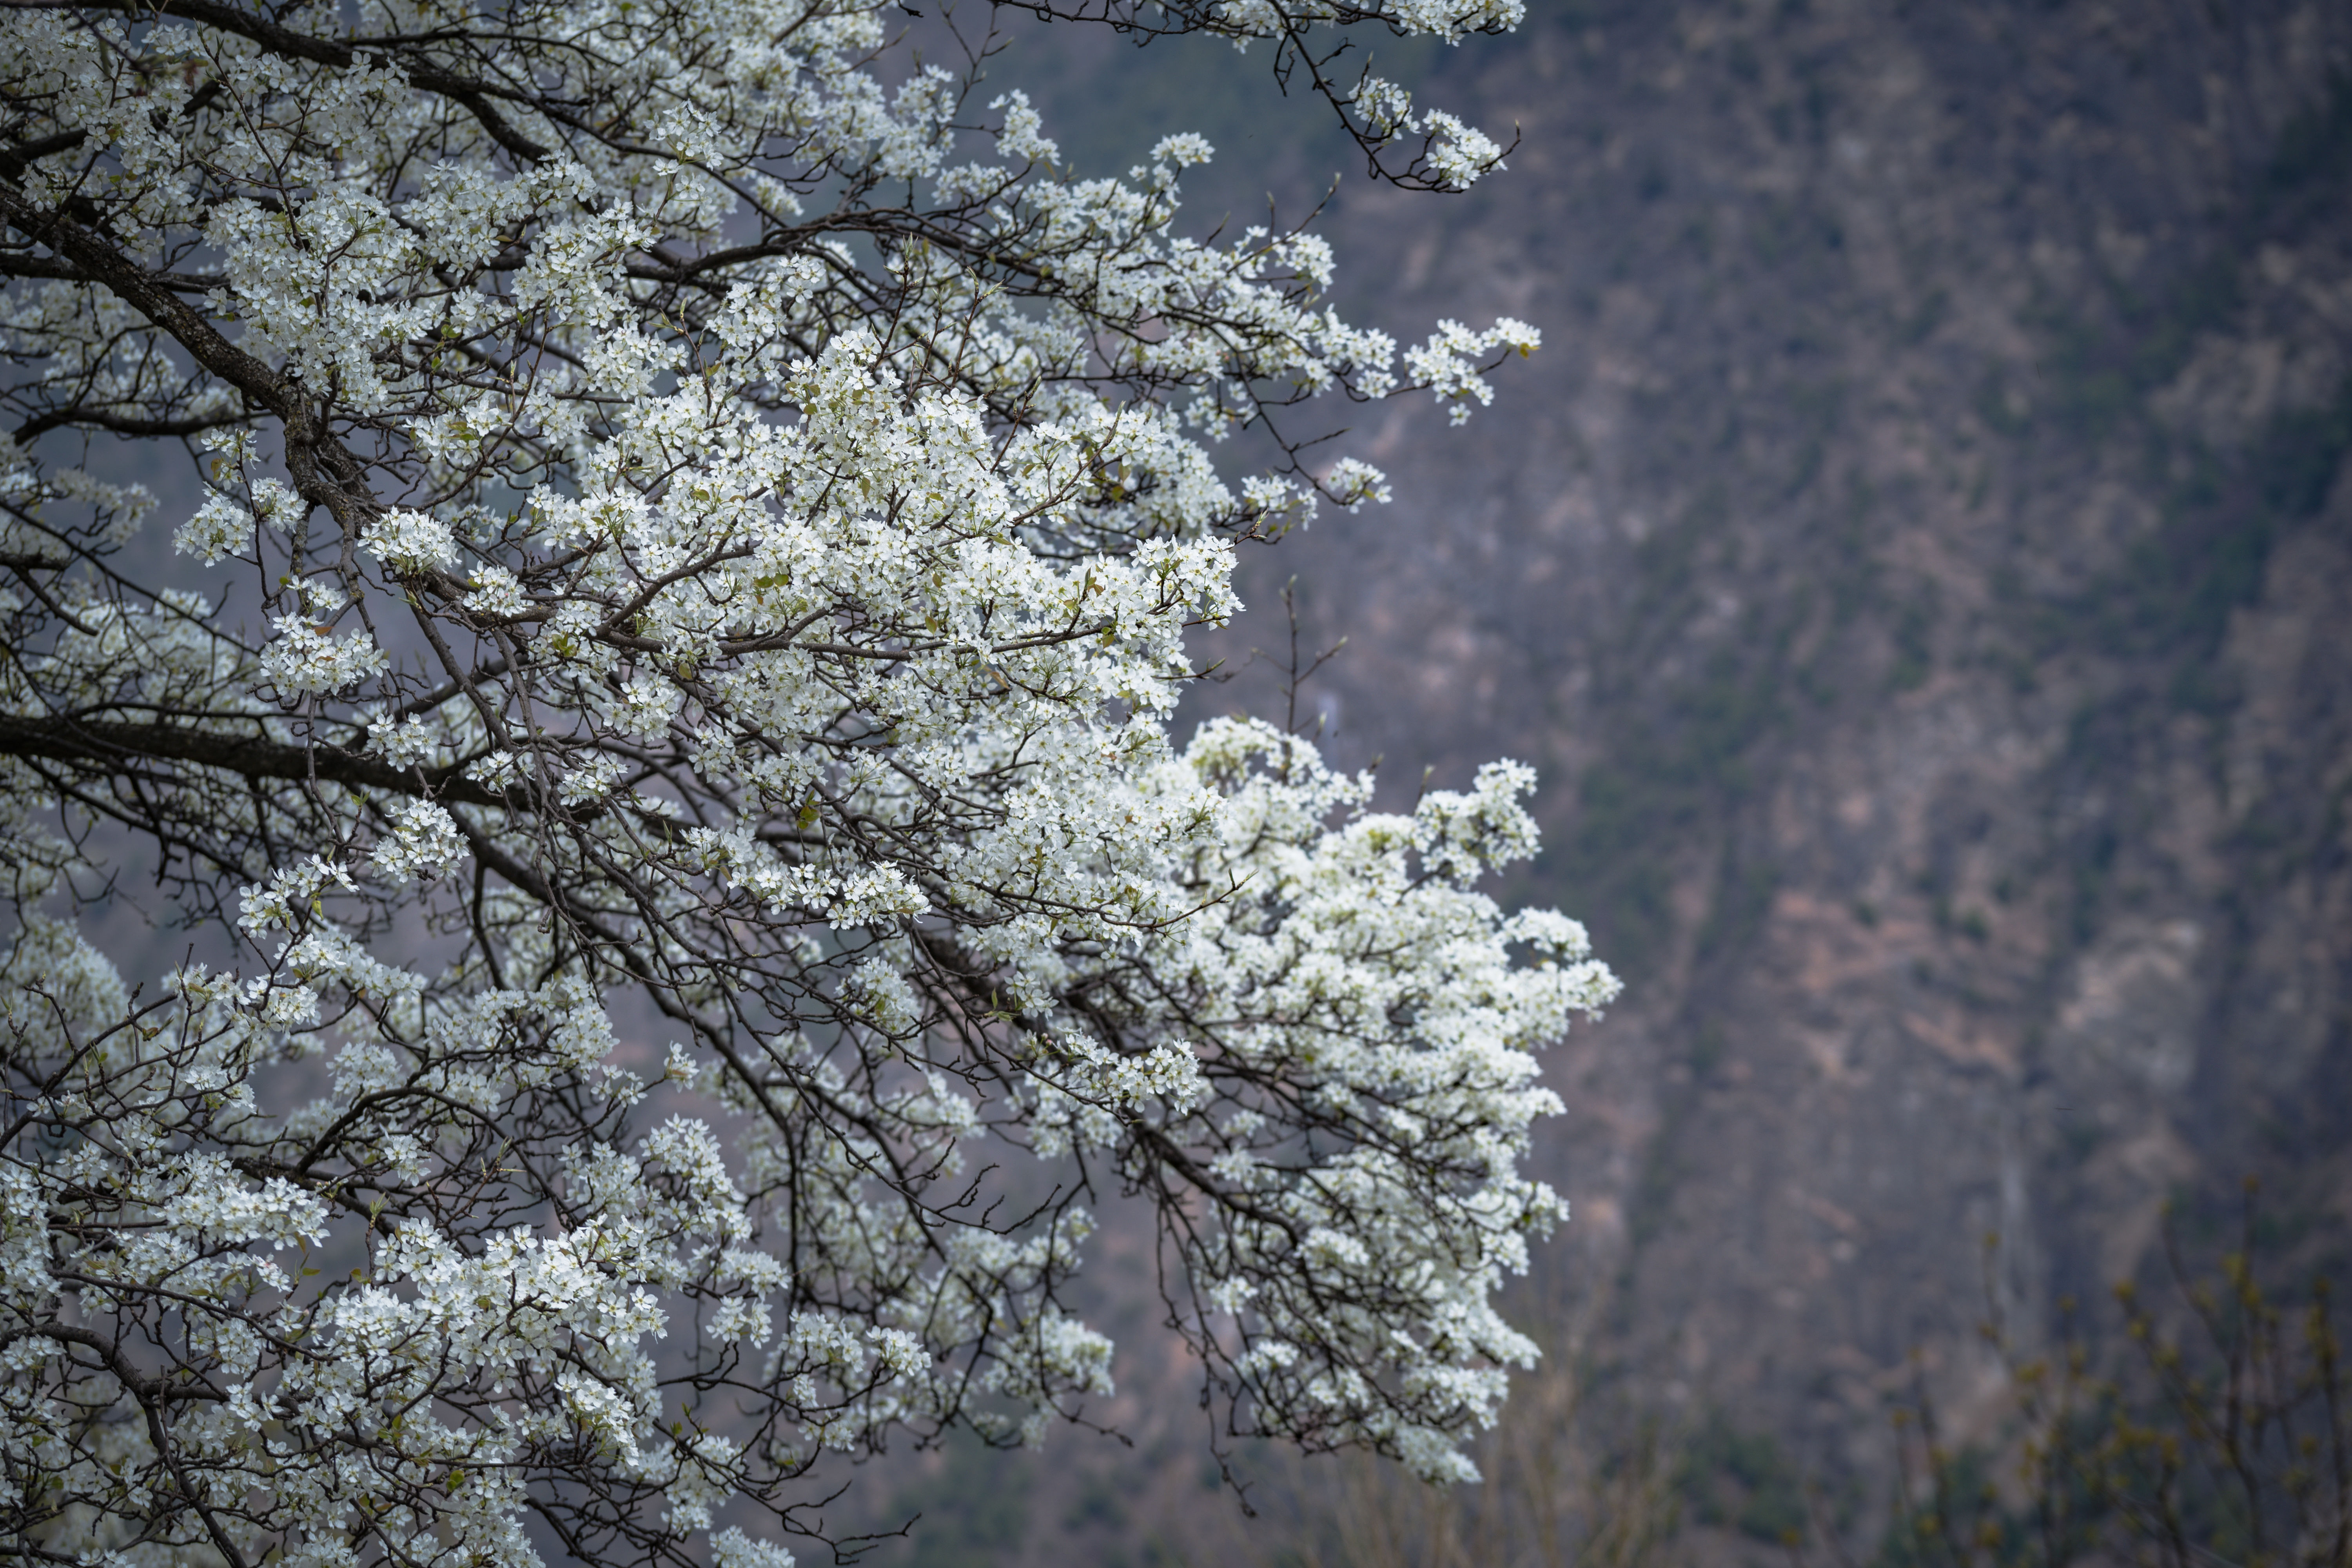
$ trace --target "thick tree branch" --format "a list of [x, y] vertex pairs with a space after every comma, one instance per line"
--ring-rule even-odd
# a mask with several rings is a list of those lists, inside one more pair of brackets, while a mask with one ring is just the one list
[[251, 416], [244, 411], [170, 418], [136, 418], [95, 409], [68, 408], [36, 416], [18, 427], [13, 438], [22, 447], [52, 429], [72, 426], [86, 426], [132, 438], [172, 438], [199, 434], [207, 430], [247, 422]]
[[57, 132], [33, 142], [0, 149], [0, 177], [12, 181], [19, 180], [34, 161], [79, 147], [87, 140], [87, 130], [77, 129]]
[[493, 97], [528, 104], [530, 96], [428, 65], [400, 60], [388, 49], [360, 48], [289, 29], [262, 16], [209, 0], [1, 0], [0, 7], [28, 10], [111, 10], [150, 18], [178, 17], [239, 36], [278, 55], [345, 70], [366, 53], [381, 53], [392, 58], [414, 88], [449, 98], [469, 110], [497, 143], [519, 158], [536, 163], [552, 152], [521, 134], [489, 103]]
[[[0, 277], [16, 277], [79, 282], [95, 281], [85, 271], [69, 262], [57, 258], [37, 256], [19, 251], [0, 251]], [[184, 292], [200, 294], [222, 286], [226, 280], [219, 274], [151, 273], [150, 278], [156, 285]]]
[[323, 782], [460, 804], [523, 810], [532, 803], [519, 791], [495, 791], [464, 775], [459, 766], [402, 770], [362, 752], [332, 746], [302, 747], [252, 735], [239, 735], [181, 725], [0, 715], [0, 755], [28, 755], [109, 771], [142, 761], [205, 767], [256, 779]]
[[98, 233], [58, 211], [44, 211], [14, 184], [0, 180], [0, 220], [80, 268], [90, 279], [101, 283], [178, 342], [206, 370], [278, 417], [286, 431], [287, 464], [303, 498], [326, 508], [352, 537], [377, 510], [365, 484], [362, 467], [327, 433], [299, 382], [228, 342], [207, 318], [182, 299], [159, 277], [128, 258]]

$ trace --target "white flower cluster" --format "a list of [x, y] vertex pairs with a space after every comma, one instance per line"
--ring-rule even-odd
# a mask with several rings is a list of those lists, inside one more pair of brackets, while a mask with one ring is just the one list
[[1465, 190], [1488, 174], [1503, 170], [1506, 149], [1480, 131], [1446, 110], [1413, 109], [1411, 92], [1392, 81], [1366, 73], [1359, 84], [1351, 106], [1362, 121], [1366, 138], [1377, 146], [1416, 136], [1425, 143], [1419, 161], [1426, 166], [1430, 182], [1442, 189]]
[[360, 543], [386, 565], [397, 571], [414, 572], [450, 566], [456, 560], [456, 548], [447, 525], [426, 514], [406, 510], [389, 510], [362, 529]]
[[371, 857], [377, 870], [397, 883], [440, 875], [463, 851], [463, 840], [450, 815], [444, 807], [427, 801], [400, 801], [388, 807], [389, 829], [379, 840]]
[[[910, 1429], [1028, 1443], [1109, 1389], [1110, 1342], [1059, 1306], [1091, 1229], [1084, 1171], [1108, 1171], [1160, 1205], [1172, 1315], [1244, 1426], [1311, 1442], [1373, 1445], [1442, 1479], [1531, 1352], [1490, 1300], [1562, 1205], [1519, 1170], [1535, 1121], [1555, 1110], [1535, 1053], [1615, 992], [1573, 921], [1495, 907], [1478, 881], [1535, 847], [1516, 764], [1389, 816], [1297, 738], [1234, 721], [1171, 742], [1189, 629], [1233, 616], [1234, 544], [1389, 492], [1360, 459], [1308, 468], [1288, 407], [1429, 389], [1464, 418], [1533, 328], [1444, 324], [1409, 352], [1328, 307], [1336, 259], [1312, 234], [1186, 235], [1179, 176], [1213, 149], [1172, 133], [1125, 180], [1076, 179], [1028, 100], [932, 68], [885, 76], [895, 22], [882, 0], [504, 0], [477, 8], [296, 5], [151, 16], [68, 4], [18, 12], [0, 83], [22, 114], [0, 216], [40, 258], [0, 299], [19, 420], [199, 441], [208, 494], [173, 542], [240, 583], [223, 602], [129, 584], [117, 555], [149, 500], [2, 447], [10, 660], [0, 680], [0, 889], [20, 910], [1, 969], [0, 1535], [61, 1561], [532, 1564], [534, 1517], [585, 1560], [781, 1568], [834, 1484], [811, 1469]], [[125, 832], [227, 961], [134, 993], [58, 912]], [[1465, 184], [1500, 158], [1477, 133], [1376, 83], [1338, 106], [1384, 138], [1422, 135], [1421, 184]], [[1344, 16], [1452, 38], [1516, 25], [1517, 0], [1350, 0]], [[1171, 22], [1289, 47], [1296, 21], [1341, 10], [1176, 0]], [[984, 1145], [1074, 1165], [1035, 1190]], [[1238, 437], [1265, 460], [1229, 483], [1207, 444]]]
[[1170, 1229], [1197, 1293], [1171, 1305], [1195, 1345], [1263, 1407], [1314, 1412], [1313, 1426], [1335, 1441], [1370, 1441], [1434, 1479], [1474, 1476], [1455, 1443], [1464, 1425], [1491, 1422], [1510, 1365], [1529, 1363], [1535, 1347], [1495, 1315], [1488, 1297], [1502, 1275], [1525, 1268], [1528, 1239], [1566, 1214], [1550, 1189], [1516, 1173], [1534, 1121], [1559, 1106], [1538, 1082], [1537, 1050], [1617, 994], [1617, 980], [1591, 955], [1583, 928], [1548, 910], [1507, 916], [1475, 887], [1491, 869], [1534, 852], [1536, 830], [1518, 803], [1533, 776], [1517, 763], [1489, 763], [1470, 793], [1430, 792], [1409, 817], [1366, 812], [1372, 781], [1328, 773], [1311, 744], [1260, 723], [1223, 720], [1202, 728], [1171, 788], [1205, 780], [1226, 799], [1218, 854], [1195, 862], [1192, 886], [1243, 889], [1181, 929], [1158, 972], [1171, 986], [1213, 1092], [1170, 1132], [1201, 1155], [1196, 1194], [1219, 1223]]
[[385, 671], [388, 660], [371, 637], [362, 631], [336, 636], [331, 625], [315, 625], [304, 612], [277, 617], [273, 623], [277, 632], [261, 658], [261, 666], [281, 692], [293, 696], [341, 693]]

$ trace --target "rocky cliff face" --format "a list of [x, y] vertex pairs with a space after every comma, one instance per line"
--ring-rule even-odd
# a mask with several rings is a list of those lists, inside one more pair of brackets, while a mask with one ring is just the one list
[[[1526, 133], [1508, 176], [1449, 205], [1344, 186], [1334, 228], [1343, 257], [1395, 258], [1365, 298], [1402, 331], [1429, 315], [1513, 312], [1544, 327], [1546, 349], [1462, 432], [1412, 408], [1377, 411], [1369, 447], [1400, 480], [1388, 513], [1318, 525], [1254, 565], [1256, 604], [1297, 573], [1308, 638], [1352, 640], [1315, 687], [1340, 756], [1452, 784], [1497, 751], [1540, 765], [1549, 852], [1515, 891], [1583, 915], [1632, 983], [1625, 1004], [1560, 1058], [1571, 1115], [1549, 1156], [1575, 1203], [1573, 1289], [1611, 1296], [1612, 1347], [1646, 1398], [1724, 1410], [1822, 1468], [1885, 1478], [1884, 1399], [1917, 1348], [1958, 1420], [1990, 1411], [1999, 1368], [1972, 1337], [1988, 1296], [2029, 1342], [2067, 1292], [2089, 1298], [2147, 1266], [2161, 1205], [2273, 1173], [2272, 1212], [2307, 1232], [2342, 1231], [2352, 1100], [2352, 10], [2317, 5], [1855, 4], [1579, 5], [1544, 3], [1517, 38], [1440, 61], [1427, 90]], [[1263, 665], [1205, 701], [1263, 704]]]

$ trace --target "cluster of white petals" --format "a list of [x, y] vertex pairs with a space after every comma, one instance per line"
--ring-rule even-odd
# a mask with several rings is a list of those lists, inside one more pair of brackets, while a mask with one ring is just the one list
[[[1171, 741], [1190, 629], [1231, 617], [1235, 546], [1388, 489], [1358, 458], [1309, 469], [1288, 420], [1314, 400], [1432, 392], [1465, 417], [1532, 328], [1444, 324], [1412, 351], [1331, 310], [1332, 253], [1309, 233], [1185, 234], [1179, 176], [1213, 150], [1178, 132], [1123, 181], [1076, 178], [1025, 97], [893, 54], [900, 20], [883, 0], [206, 1], [157, 14], [70, 3], [12, 11], [0, 164], [2, 388], [21, 439], [0, 443], [0, 893], [16, 911], [0, 976], [0, 1531], [44, 1562], [535, 1565], [551, 1543], [576, 1561], [789, 1568], [789, 1539], [820, 1535], [833, 1457], [961, 1428], [1023, 1444], [1109, 1393], [1112, 1347], [1065, 1299], [1105, 1195], [1150, 1200], [1171, 1321], [1202, 1358], [1225, 1430], [1376, 1448], [1444, 1480], [1532, 1351], [1491, 1300], [1565, 1205], [1519, 1168], [1551, 1097], [1537, 1053], [1616, 990], [1572, 921], [1497, 908], [1479, 884], [1536, 847], [1516, 763], [1391, 816], [1298, 737], [1234, 720]], [[1118, 4], [1110, 16], [1301, 50], [1312, 21], [1461, 37], [1516, 26], [1517, 0]], [[132, 581], [151, 496], [36, 456], [48, 430], [195, 446], [206, 496], [168, 535], [213, 595]], [[1493, 142], [1386, 88], [1323, 86], [1370, 149], [1423, 135], [1402, 183], [1460, 186], [1500, 162]], [[71, 918], [137, 863], [206, 955], [132, 986]], [[1265, 460], [1229, 479], [1211, 447], [1237, 436]]]

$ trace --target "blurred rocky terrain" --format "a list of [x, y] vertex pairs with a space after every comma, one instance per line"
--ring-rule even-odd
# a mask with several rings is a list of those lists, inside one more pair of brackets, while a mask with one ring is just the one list
[[[1630, 984], [1623, 1005], [1559, 1053], [1554, 1078], [1571, 1106], [1541, 1156], [1577, 1214], [1521, 1315], [1592, 1326], [1583, 1352], [1634, 1408], [1666, 1413], [1729, 1478], [1693, 1515], [1742, 1551], [1787, 1525], [1761, 1494], [1816, 1477], [1863, 1530], [1893, 1470], [1885, 1405], [1923, 1375], [1960, 1436], [1990, 1432], [2001, 1366], [1976, 1332], [1990, 1309], [2023, 1348], [2052, 1333], [2058, 1303], [2154, 1268], [2163, 1205], [2196, 1218], [2263, 1173], [2268, 1231], [2301, 1265], [2343, 1257], [2352, 1167], [2352, 8], [2315, 4], [1979, 0], [1533, 4], [1516, 37], [1406, 54], [1426, 100], [1525, 134], [1507, 174], [1460, 198], [1409, 197], [1346, 178], [1329, 213], [1347, 310], [1413, 338], [1436, 316], [1534, 321], [1547, 346], [1461, 431], [1416, 401], [1369, 410], [1354, 444], [1394, 477], [1392, 507], [1320, 522], [1250, 562], [1251, 618], [1205, 652], [1241, 672], [1196, 704], [1265, 710], [1281, 582], [1296, 574], [1307, 640], [1350, 643], [1308, 689], [1340, 761], [1381, 765], [1401, 803], [1423, 772], [1449, 785], [1496, 753], [1538, 765], [1548, 853], [1507, 891], [1580, 914]], [[1010, 51], [1000, 74], [1030, 85], [1069, 146], [1202, 128], [1228, 153], [1203, 190], [1241, 214], [1269, 185], [1291, 210], [1339, 160], [1307, 108], [1237, 110], [1255, 68], [1227, 52], [1126, 51], [1060, 30]], [[1194, 1512], [1197, 1421], [1178, 1411], [1171, 1495]], [[1079, 1500], [1034, 1528], [1126, 1547]]]

